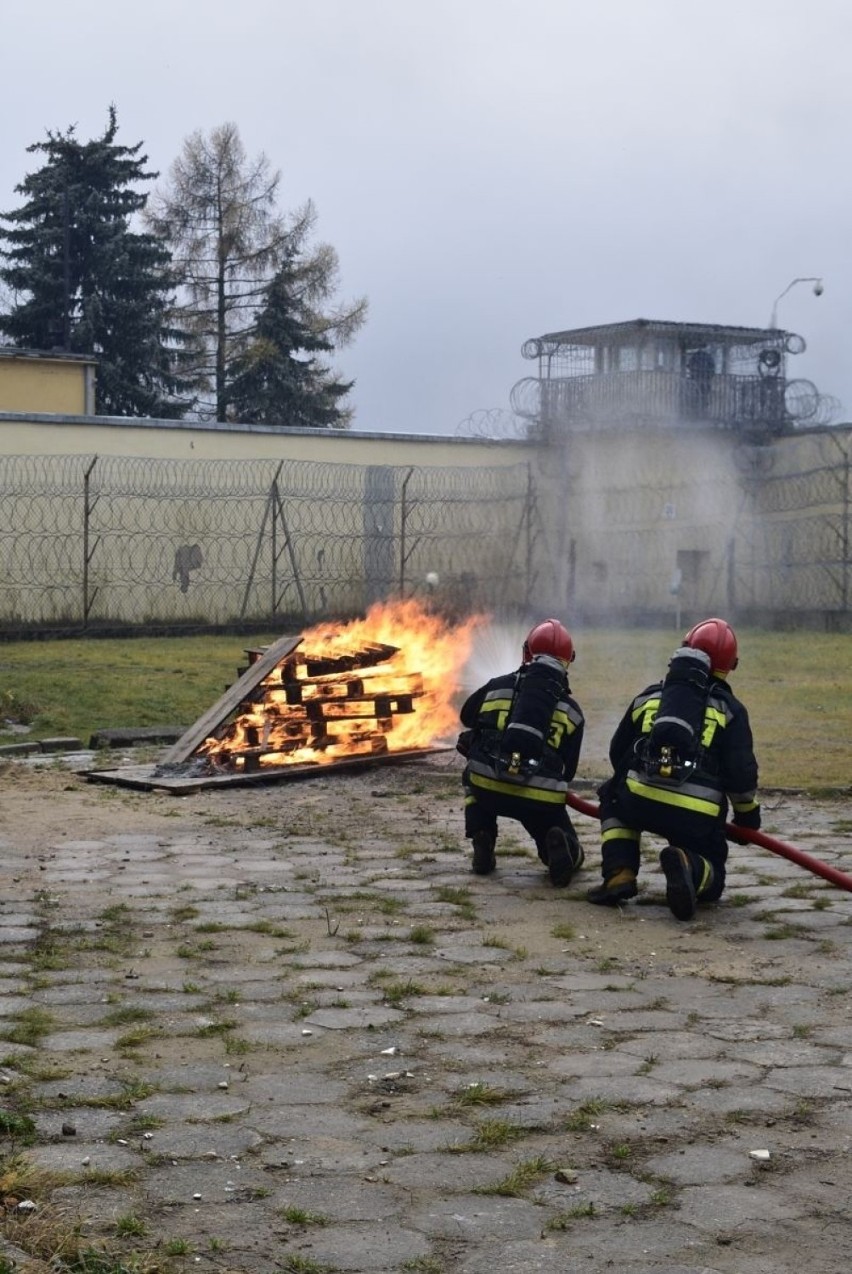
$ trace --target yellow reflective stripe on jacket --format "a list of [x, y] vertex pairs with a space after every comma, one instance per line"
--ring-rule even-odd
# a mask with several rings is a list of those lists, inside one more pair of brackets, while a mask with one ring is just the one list
[[582, 715], [565, 701], [559, 701], [551, 716], [546, 741], [558, 753], [566, 733], [569, 738], [583, 722]]
[[635, 726], [641, 720], [640, 733], [645, 734], [649, 733], [658, 712], [660, 703], [660, 693], [656, 691], [653, 695], [641, 696], [634, 703], [632, 714], [632, 719]]
[[710, 748], [718, 728], [725, 728], [730, 718], [730, 714], [727, 710], [725, 705], [721, 705], [719, 700], [709, 699], [705, 708], [704, 721], [701, 740], [701, 745], [705, 748]]
[[735, 797], [729, 794], [730, 796], [732, 807], [735, 813], [749, 813], [758, 808], [760, 804], [755, 797], [748, 798], [741, 796]]
[[696, 789], [707, 794], [703, 797], [689, 793], [697, 790], [690, 785], [683, 785], [676, 790], [654, 786], [641, 780], [634, 772], [629, 772], [626, 782], [628, 789], [632, 794], [663, 804], [717, 818], [721, 810], [721, 794], [715, 797], [711, 789]]
[[[545, 735], [536, 729], [515, 722], [516, 728], [529, 730], [530, 735], [540, 744], [545, 742], [558, 753], [566, 734], [569, 738], [583, 723], [584, 719], [581, 711], [566, 700], [560, 699], [554, 707]], [[514, 699], [514, 690], [503, 687], [490, 691], [485, 698], [477, 716], [477, 728], [501, 732], [506, 728]]]
[[[729, 706], [721, 699], [711, 694], [705, 707], [701, 744], [704, 748], [709, 748], [713, 742], [717, 729], [726, 727], [732, 716]], [[659, 691], [655, 691], [651, 694], [638, 697], [634, 702], [632, 713], [633, 725], [638, 725], [641, 734], [649, 734], [659, 710], [661, 696]]]
[[[513, 701], [513, 694], [502, 689], [497, 691], [492, 691], [485, 699], [479, 710], [479, 716], [502, 713], [506, 714], [510, 711]], [[566, 701], [560, 700], [556, 704], [550, 720], [562, 725], [570, 735], [583, 721], [582, 714], [575, 709]]]
[[479, 712], [497, 710], [509, 710], [514, 696], [511, 688], [503, 687], [498, 689], [492, 690], [485, 696]]
[[529, 784], [515, 784], [501, 780], [487, 778], [481, 775], [470, 773], [468, 777], [469, 784], [473, 787], [482, 789], [486, 791], [524, 799], [556, 804], [564, 804], [567, 785], [558, 790], [530, 786]]
[[492, 780], [514, 782], [515, 787], [522, 786], [529, 786], [563, 793], [567, 792], [568, 782], [562, 778], [553, 777], [529, 771], [522, 776], [511, 776], [501, 769], [497, 769], [486, 761], [471, 759], [468, 763], [467, 772], [468, 778], [474, 777]]
[[479, 711], [478, 718], [478, 724], [484, 728], [502, 730], [506, 724], [513, 700], [513, 692], [511, 688], [502, 687], [491, 691], [487, 694]]
[[606, 825], [602, 833], [601, 840], [602, 844], [606, 844], [609, 840], [628, 840], [639, 843], [641, 836], [640, 832], [620, 824]]
[[566, 701], [560, 700], [557, 704], [554, 713], [554, 719], [562, 720], [567, 719], [569, 732], [572, 733], [578, 726], [582, 724], [584, 719], [581, 711]]
[[707, 859], [700, 857], [699, 861], [702, 865], [702, 877], [696, 888], [696, 895], [699, 896], [713, 883], [714, 875], [712, 866]]

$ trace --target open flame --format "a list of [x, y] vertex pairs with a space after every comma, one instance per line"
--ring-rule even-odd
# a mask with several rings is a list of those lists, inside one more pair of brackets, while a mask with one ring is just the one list
[[366, 756], [428, 748], [454, 733], [458, 722], [457, 698], [461, 672], [470, 654], [473, 634], [486, 618], [478, 615], [454, 625], [415, 599], [376, 603], [363, 618], [345, 624], [321, 623], [304, 632], [298, 646], [255, 686], [252, 702], [201, 744], [195, 755], [206, 757], [215, 768], [231, 772], [294, 764], [329, 763], [344, 757]]

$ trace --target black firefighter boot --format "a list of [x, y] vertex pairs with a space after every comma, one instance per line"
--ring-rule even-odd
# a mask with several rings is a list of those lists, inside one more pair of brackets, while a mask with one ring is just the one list
[[637, 875], [633, 869], [626, 867], [618, 867], [605, 876], [602, 884], [593, 888], [586, 893], [587, 901], [596, 905], [617, 906], [636, 896], [638, 892]]
[[[697, 899], [701, 893], [706, 891], [713, 880], [713, 871], [706, 859], [688, 854], [686, 851], [672, 846], [668, 846], [660, 852], [660, 865], [666, 880], [666, 899], [668, 907], [677, 920], [690, 921], [695, 916]], [[696, 881], [696, 871], [701, 875], [700, 881]]]
[[496, 869], [495, 840], [494, 834], [486, 830], [479, 830], [473, 834], [472, 839], [473, 852], [472, 861], [472, 870], [475, 875], [490, 875]]
[[562, 828], [554, 827], [547, 831], [544, 842], [544, 854], [551, 883], [556, 887], [564, 887], [569, 884], [575, 871], [582, 865], [584, 858], [583, 851], [579, 843], [573, 844]]

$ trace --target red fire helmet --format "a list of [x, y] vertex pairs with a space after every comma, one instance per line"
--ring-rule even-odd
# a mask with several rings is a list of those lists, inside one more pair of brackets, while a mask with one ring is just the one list
[[575, 652], [572, 639], [566, 628], [557, 620], [550, 618], [534, 626], [527, 635], [523, 645], [523, 663], [529, 663], [534, 656], [546, 654], [558, 658], [567, 665], [575, 659]]
[[738, 661], [738, 649], [736, 636], [732, 628], [726, 621], [714, 617], [701, 621], [689, 630], [683, 640], [683, 646], [704, 651], [710, 658], [713, 672], [725, 674], [736, 668]]

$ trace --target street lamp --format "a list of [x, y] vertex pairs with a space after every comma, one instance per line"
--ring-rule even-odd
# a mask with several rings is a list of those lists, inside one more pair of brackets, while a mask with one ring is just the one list
[[800, 283], [813, 283], [813, 294], [818, 297], [823, 293], [824, 289], [822, 279], [817, 277], [799, 277], [792, 280], [778, 296], [773, 304], [772, 312], [769, 324], [770, 330], [777, 330], [777, 310], [778, 302], [796, 285]]

